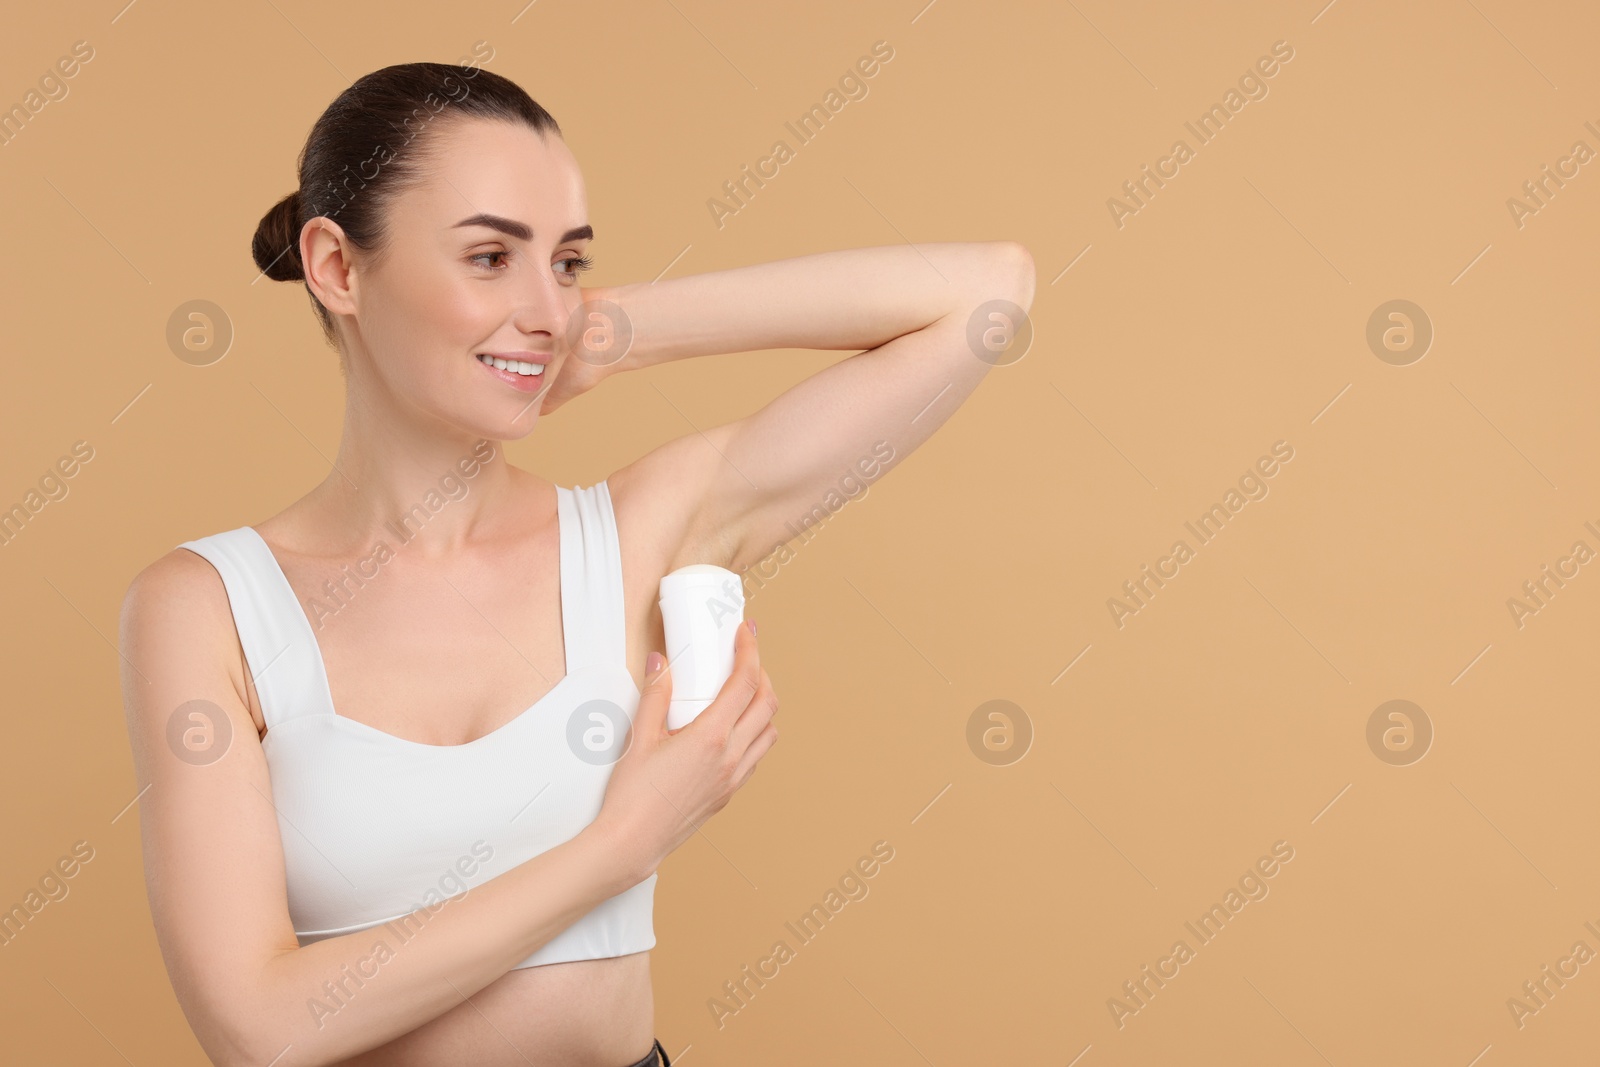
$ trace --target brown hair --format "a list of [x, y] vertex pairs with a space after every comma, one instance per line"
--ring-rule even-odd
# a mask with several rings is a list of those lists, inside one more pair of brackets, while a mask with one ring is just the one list
[[[312, 128], [297, 160], [299, 187], [280, 200], [261, 218], [252, 241], [253, 260], [267, 277], [281, 281], [306, 281], [298, 247], [300, 234], [307, 220], [323, 215], [339, 223], [352, 245], [378, 260], [387, 246], [386, 207], [396, 196], [426, 179], [428, 132], [447, 122], [476, 117], [523, 124], [540, 133], [562, 133], [553, 117], [512, 80], [474, 66], [416, 62], [389, 66], [362, 76], [329, 105]], [[336, 345], [334, 319], [306, 284], [328, 344]]]

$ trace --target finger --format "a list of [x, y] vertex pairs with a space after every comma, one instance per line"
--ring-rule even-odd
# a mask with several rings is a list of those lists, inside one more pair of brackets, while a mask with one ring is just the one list
[[[659, 740], [663, 732], [671, 695], [671, 682], [669, 665], [665, 656], [653, 649], [647, 659], [647, 673], [636, 712], [632, 720], [635, 744], [642, 738], [652, 743]], [[657, 664], [655, 671], [648, 671], [648, 663], [655, 660]]]
[[778, 700], [767, 672], [763, 668], [760, 673], [760, 682], [757, 692], [739, 718], [730, 733], [728, 747], [735, 752], [741, 753], [750, 746], [772, 720], [778, 709]]
[[759, 689], [761, 672], [758, 641], [746, 623], [739, 623], [736, 631], [734, 662], [729, 678], [725, 681], [716, 698], [685, 728], [725, 741], [738, 719]]
[[776, 742], [778, 735], [777, 727], [770, 721], [745, 752], [736, 767], [734, 775], [735, 788], [742, 786], [754, 772], [759, 761]]

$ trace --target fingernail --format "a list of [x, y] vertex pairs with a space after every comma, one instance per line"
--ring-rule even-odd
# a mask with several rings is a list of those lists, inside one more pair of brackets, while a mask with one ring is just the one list
[[664, 663], [664, 658], [660, 652], [656, 650], [651, 650], [647, 656], [646, 669], [647, 676], [654, 676], [660, 669]]
[[746, 624], [752, 635], [757, 635], [757, 628], [755, 620], [753, 618], [747, 620]]

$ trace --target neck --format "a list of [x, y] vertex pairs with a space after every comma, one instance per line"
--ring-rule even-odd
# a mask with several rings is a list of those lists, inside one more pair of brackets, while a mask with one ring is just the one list
[[364, 546], [378, 540], [409, 544], [422, 557], [443, 557], [457, 553], [470, 542], [491, 536], [497, 521], [504, 518], [504, 506], [512, 497], [517, 471], [506, 462], [502, 442], [476, 437], [427, 418], [409, 422], [386, 415], [374, 416], [366, 405], [348, 405], [343, 434], [332, 472], [310, 495], [316, 510], [345, 536]]

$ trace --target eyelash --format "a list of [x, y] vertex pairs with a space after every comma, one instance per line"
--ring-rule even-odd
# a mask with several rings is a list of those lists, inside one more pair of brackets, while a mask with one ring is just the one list
[[[568, 256], [556, 262], [569, 262], [574, 265], [570, 273], [575, 276], [593, 268], [594, 264], [593, 258], [588, 256]], [[470, 257], [471, 261], [475, 262], [496, 256], [500, 256], [509, 259], [513, 254], [508, 251], [495, 251], [481, 254]], [[485, 269], [491, 272], [500, 272], [507, 268], [503, 267], [497, 268], [485, 265]]]

